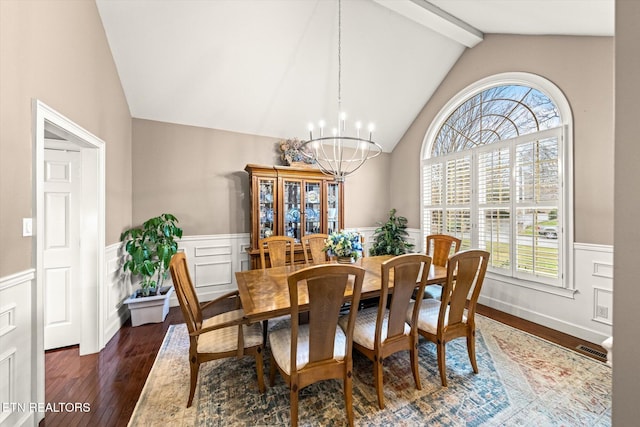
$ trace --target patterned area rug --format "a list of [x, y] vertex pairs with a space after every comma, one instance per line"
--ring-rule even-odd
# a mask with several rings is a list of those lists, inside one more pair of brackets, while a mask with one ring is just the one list
[[[448, 388], [441, 387], [434, 344], [421, 340], [419, 351], [422, 391], [416, 390], [410, 368], [408, 352], [404, 352], [384, 360], [384, 388], [386, 409], [379, 411], [373, 379], [372, 363], [354, 350], [353, 405], [356, 425], [431, 426], [611, 426], [611, 368], [607, 365], [482, 316], [477, 316], [478, 331], [476, 348], [479, 374], [474, 374], [469, 362], [464, 338], [447, 344], [447, 362]], [[186, 408], [189, 382], [187, 327], [183, 324], [170, 327], [130, 421], [129, 426], [289, 426], [289, 391], [278, 373], [275, 387], [268, 387], [269, 349], [264, 354], [266, 393], [260, 394], [257, 388], [255, 364], [251, 357], [210, 362], [201, 366], [198, 384], [192, 408]], [[346, 425], [346, 416], [341, 381], [329, 380], [310, 385], [300, 391], [299, 425], [325, 426]]]

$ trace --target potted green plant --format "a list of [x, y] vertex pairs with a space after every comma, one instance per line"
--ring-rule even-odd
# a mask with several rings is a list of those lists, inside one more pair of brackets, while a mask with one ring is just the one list
[[126, 256], [123, 268], [125, 272], [130, 271], [133, 277], [140, 277], [140, 288], [129, 298], [123, 302], [128, 304], [131, 311], [133, 327], [145, 323], [163, 321], [168, 312], [170, 295], [173, 290], [171, 286], [163, 287], [163, 281], [167, 276], [169, 264], [173, 255], [178, 251], [177, 239], [182, 237], [182, 229], [177, 225], [178, 220], [174, 215], [165, 213], [159, 216], [149, 219], [140, 226], [126, 230], [121, 234], [120, 239], [124, 245]]
[[399, 255], [407, 253], [413, 249], [414, 245], [407, 242], [408, 233], [406, 230], [408, 220], [404, 217], [400, 216], [396, 216], [396, 209], [391, 209], [388, 220], [384, 223], [378, 223], [379, 226], [374, 233], [372, 246], [369, 251], [371, 256], [380, 255]]

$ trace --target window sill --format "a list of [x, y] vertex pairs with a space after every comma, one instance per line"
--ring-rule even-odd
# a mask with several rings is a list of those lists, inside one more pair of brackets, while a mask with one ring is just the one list
[[486, 279], [490, 279], [497, 282], [508, 285], [513, 285], [546, 293], [570, 299], [575, 299], [575, 295], [578, 291], [574, 289], [565, 288], [528, 281], [504, 276], [495, 273], [487, 272], [486, 275]]

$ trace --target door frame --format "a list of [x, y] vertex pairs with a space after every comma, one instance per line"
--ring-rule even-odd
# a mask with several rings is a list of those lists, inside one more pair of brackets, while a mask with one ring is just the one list
[[40, 232], [44, 227], [44, 161], [45, 135], [49, 133], [65, 139], [79, 148], [81, 153], [82, 185], [82, 201], [80, 227], [81, 245], [80, 262], [83, 266], [80, 281], [80, 302], [82, 309], [80, 316], [82, 327], [80, 346], [80, 355], [98, 352], [104, 347], [104, 318], [103, 314], [105, 257], [105, 195], [106, 191], [105, 164], [105, 142], [37, 99], [32, 102], [33, 126], [33, 203], [34, 227], [33, 262], [36, 273], [34, 291], [32, 295], [33, 319], [32, 344], [35, 358], [32, 373], [34, 396], [36, 402], [45, 402], [44, 313], [43, 258], [41, 254], [44, 247], [44, 233]]

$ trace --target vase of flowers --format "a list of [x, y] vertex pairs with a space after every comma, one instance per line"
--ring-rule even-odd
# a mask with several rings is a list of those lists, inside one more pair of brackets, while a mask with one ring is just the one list
[[280, 157], [285, 166], [290, 166], [295, 163], [302, 164], [314, 164], [311, 154], [307, 147], [303, 147], [303, 142], [296, 138], [291, 139], [281, 140], [279, 143]]
[[339, 263], [352, 263], [359, 258], [363, 250], [361, 240], [360, 233], [341, 230], [342, 231], [330, 234], [326, 241], [325, 246], [323, 249], [325, 251], [330, 255], [336, 256]]

